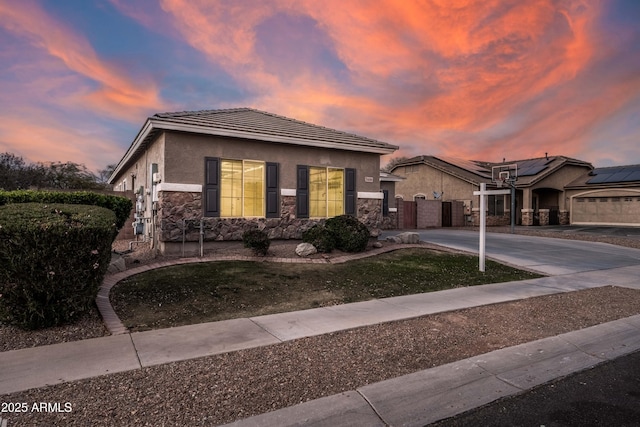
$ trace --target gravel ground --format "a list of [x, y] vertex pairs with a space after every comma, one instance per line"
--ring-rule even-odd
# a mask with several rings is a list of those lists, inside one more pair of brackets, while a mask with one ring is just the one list
[[468, 309], [355, 329], [268, 346], [197, 359], [36, 389], [2, 396], [3, 402], [55, 402], [71, 404], [71, 413], [43, 413], [33, 412], [7, 415], [10, 426], [56, 425], [73, 426], [111, 426], [115, 425], [152, 426], [214, 425], [228, 422], [359, 387], [368, 384], [502, 348], [637, 314], [640, 309], [640, 291], [622, 288], [605, 287], [594, 289]]
[[[371, 383], [498, 349], [640, 313], [640, 291], [621, 288], [605, 287], [583, 291], [533, 298], [521, 301], [486, 306], [361, 328], [269, 346], [52, 386], [1, 396], [0, 402], [48, 402], [71, 403], [72, 411], [68, 413], [44, 413], [0, 414], [10, 426], [61, 425], [213, 425], [227, 422], [347, 390]], [[107, 335], [98, 316], [94, 313], [74, 325], [34, 332], [26, 332], [0, 325], [0, 351]], [[640, 248], [638, 239], [590, 236], [579, 238]], [[153, 254], [139, 247], [128, 260], [128, 265], [153, 261]], [[290, 245], [275, 245], [271, 248], [278, 257], [291, 251]], [[553, 233], [538, 232], [534, 234], [570, 238]]]

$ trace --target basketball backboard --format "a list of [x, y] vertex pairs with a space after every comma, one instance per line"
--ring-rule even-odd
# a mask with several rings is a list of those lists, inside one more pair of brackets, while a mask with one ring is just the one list
[[517, 164], [503, 164], [505, 165], [492, 166], [492, 181], [499, 187], [505, 184], [509, 184], [513, 183], [517, 181], [518, 173], [517, 168]]

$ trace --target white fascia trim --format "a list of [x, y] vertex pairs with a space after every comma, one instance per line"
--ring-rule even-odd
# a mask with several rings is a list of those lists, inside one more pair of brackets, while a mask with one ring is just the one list
[[356, 196], [360, 199], [380, 199], [380, 200], [384, 199], [384, 194], [381, 192], [358, 192]]
[[111, 184], [113, 179], [120, 173], [123, 166], [128, 163], [128, 162], [133, 155], [152, 130], [153, 128], [153, 124], [149, 118], [147, 120], [138, 134], [135, 139], [133, 143], [120, 161], [110, 177], [107, 182]]
[[342, 143], [308, 139], [300, 139], [284, 136], [244, 132], [227, 129], [219, 129], [193, 125], [152, 121], [153, 127], [165, 130], [171, 130], [221, 136], [225, 136], [289, 144], [346, 150], [383, 154], [390, 154], [399, 149], [393, 145], [392, 148], [364, 146], [356, 144]]
[[286, 189], [282, 188], [280, 194], [281, 192], [281, 196], [296, 196], [297, 192], [296, 193], [296, 189]]
[[201, 193], [202, 191], [202, 185], [198, 184], [191, 184], [169, 183], [163, 182], [158, 184], [157, 185], [157, 190], [160, 191], [184, 192]]

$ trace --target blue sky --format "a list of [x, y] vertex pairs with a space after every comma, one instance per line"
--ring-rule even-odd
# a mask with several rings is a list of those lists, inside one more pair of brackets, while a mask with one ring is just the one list
[[640, 164], [640, 1], [553, 0], [423, 1], [246, 0], [230, 1], [188, 0], [0, 0], [0, 152], [8, 151], [32, 161], [74, 161], [95, 171], [119, 160], [148, 116], [158, 112], [243, 107], [250, 107], [385, 141], [402, 147], [395, 155], [435, 154], [490, 161], [531, 158], [547, 154], [572, 156], [598, 165]]

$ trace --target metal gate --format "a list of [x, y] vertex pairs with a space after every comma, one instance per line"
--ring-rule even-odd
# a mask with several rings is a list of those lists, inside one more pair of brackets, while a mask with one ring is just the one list
[[416, 202], [412, 201], [403, 201], [403, 228], [408, 229], [415, 229], [417, 226], [417, 206]]
[[452, 225], [452, 203], [450, 202], [442, 202], [442, 227], [451, 227]]

